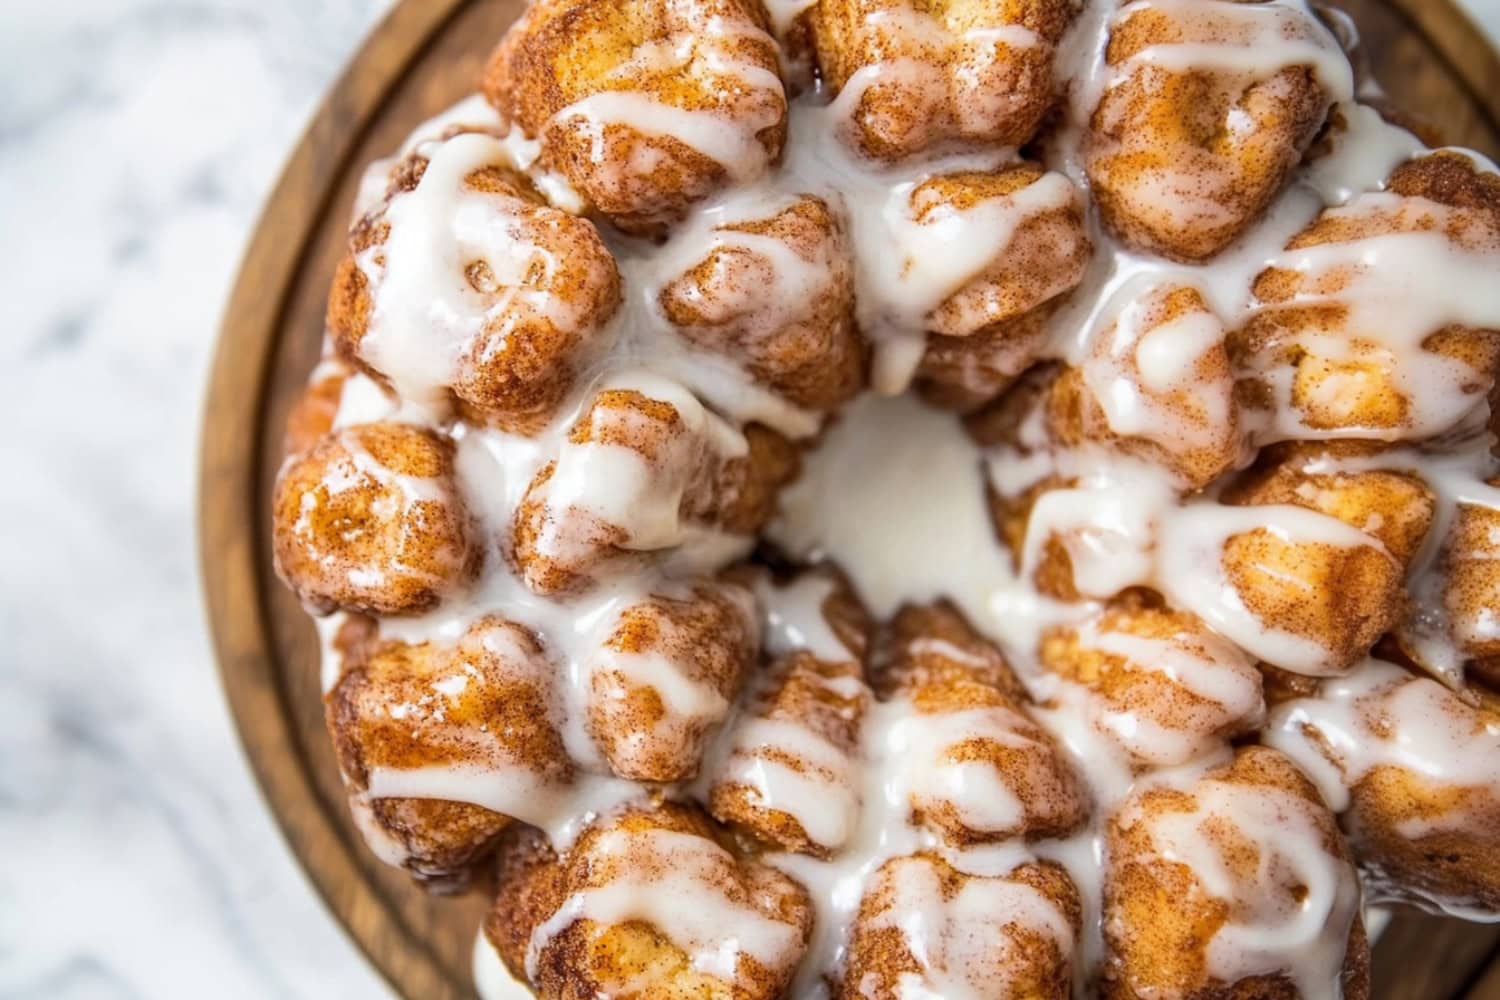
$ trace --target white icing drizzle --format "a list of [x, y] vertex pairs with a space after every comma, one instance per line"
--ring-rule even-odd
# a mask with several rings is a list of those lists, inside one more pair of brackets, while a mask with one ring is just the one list
[[771, 918], [729, 897], [722, 888], [726, 878], [731, 878], [735, 861], [724, 849], [704, 837], [659, 829], [636, 831], [612, 829], [601, 834], [592, 848], [596, 853], [617, 858], [641, 857], [642, 867], [618, 866], [617, 877], [605, 885], [582, 889], [569, 896], [552, 916], [533, 931], [526, 958], [528, 974], [534, 978], [539, 956], [554, 936], [581, 919], [606, 927], [639, 919], [652, 925], [688, 955], [693, 969], [732, 983], [742, 954], [771, 969], [783, 968], [795, 954], [799, 941], [798, 928]]
[[905, 973], [897, 989], [900, 1000], [986, 1000], [997, 995], [995, 970], [1026, 958], [1004, 930], [1009, 925], [1040, 932], [1055, 943], [1064, 959], [1073, 953], [1073, 932], [1064, 915], [1043, 893], [1025, 883], [1000, 879], [971, 879], [947, 899], [935, 868], [918, 858], [897, 863], [891, 876], [889, 906], [873, 916], [871, 929], [896, 928], [924, 970], [921, 979]]
[[[1500, 801], [1500, 723], [1468, 706], [1433, 679], [1414, 675], [1393, 664], [1369, 658], [1347, 676], [1323, 682], [1314, 696], [1295, 699], [1278, 706], [1268, 721], [1265, 741], [1291, 756], [1315, 782], [1332, 809], [1342, 812], [1351, 806], [1351, 791], [1378, 769], [1400, 769], [1428, 787], [1456, 792], [1446, 809], [1434, 816], [1406, 820], [1397, 826], [1400, 835], [1413, 839], [1448, 830], [1482, 830], [1490, 821], [1486, 809], [1492, 812]], [[1496, 921], [1500, 915], [1425, 888], [1418, 895], [1432, 909], [1471, 920]], [[1411, 887], [1384, 885], [1378, 868], [1367, 872], [1366, 887], [1376, 898], [1412, 900]]]
[[1352, 69], [1334, 35], [1321, 23], [1308, 4], [1295, 0], [1275, 0], [1263, 3], [1200, 2], [1196, 0], [1136, 0], [1121, 7], [1113, 22], [1119, 24], [1140, 10], [1158, 11], [1180, 23], [1192, 24], [1195, 32], [1209, 36], [1212, 40], [1153, 44], [1135, 53], [1127, 62], [1142, 63], [1174, 72], [1201, 70], [1239, 74], [1262, 81], [1287, 66], [1308, 65], [1333, 101], [1348, 101], [1354, 94]]
[[[463, 133], [434, 146], [420, 182], [409, 194], [392, 199], [384, 209], [390, 236], [359, 254], [356, 260], [374, 292], [368, 331], [361, 343], [361, 353], [378, 370], [385, 373], [402, 399], [411, 404], [441, 409], [461, 354], [480, 332], [499, 322], [502, 331], [533, 317], [548, 320], [559, 330], [581, 323], [580, 304], [526, 282], [528, 271], [554, 272], [559, 265], [552, 250], [536, 241], [522, 221], [528, 205], [515, 197], [472, 191], [465, 182], [470, 173], [490, 164], [514, 162], [505, 143], [489, 134]], [[474, 261], [483, 261], [492, 273], [497, 294], [478, 290], [464, 275]]]
[[[736, 182], [751, 181], [766, 169], [771, 159], [757, 134], [777, 123], [784, 109], [785, 95], [780, 75], [744, 58], [734, 47], [744, 41], [772, 44], [769, 36], [751, 23], [733, 23], [718, 15], [701, 18], [689, 3], [673, 0], [667, 5], [680, 29], [664, 40], [638, 46], [630, 59], [611, 69], [610, 77], [628, 82], [641, 74], [660, 75], [680, 73], [702, 78], [704, 86], [717, 93], [724, 105], [699, 109], [682, 107], [636, 88], [608, 89], [592, 93], [558, 111], [546, 128], [581, 129], [593, 144], [589, 155], [597, 163], [606, 160], [604, 145], [608, 129], [623, 127], [647, 137], [672, 139], [715, 161]], [[649, 172], [650, 164], [637, 157], [628, 165], [632, 171]]]
[[[878, 617], [889, 617], [903, 601], [926, 601], [950, 594], [971, 618], [986, 618], [989, 595], [1012, 577], [1008, 559], [996, 542], [985, 505], [981, 458], [953, 418], [925, 408], [911, 398], [884, 399], [870, 395], [852, 402], [805, 464], [801, 478], [782, 494], [780, 517], [769, 527], [768, 536], [792, 555], [804, 559], [827, 558], [845, 569], [855, 581], [862, 597]], [[850, 492], [843, 485], [857, 482], [861, 487]]]
[[[1138, 823], [1146, 823], [1155, 856], [1189, 865], [1209, 895], [1230, 904], [1228, 919], [1211, 937], [1206, 948], [1207, 973], [1227, 983], [1255, 975], [1285, 973], [1303, 996], [1337, 998], [1347, 936], [1360, 907], [1359, 886], [1349, 865], [1324, 849], [1324, 831], [1315, 820], [1314, 806], [1287, 789], [1204, 777], [1190, 786], [1195, 808], [1187, 812], [1168, 809], [1151, 816], [1136, 804], [1128, 805], [1117, 820], [1126, 830]], [[1245, 860], [1239, 848], [1247, 840], [1256, 853], [1256, 871], [1248, 878], [1235, 870]], [[1235, 839], [1226, 843], [1223, 822], [1232, 823]]]

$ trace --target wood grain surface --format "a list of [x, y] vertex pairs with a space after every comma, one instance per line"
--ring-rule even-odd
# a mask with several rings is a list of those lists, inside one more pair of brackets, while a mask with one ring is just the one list
[[[362, 165], [394, 150], [416, 124], [473, 90], [484, 56], [521, 9], [525, 0], [402, 0], [366, 42], [327, 98], [285, 168], [253, 237], [224, 317], [205, 413], [200, 472], [200, 545], [206, 599], [221, 675], [249, 760], [292, 849], [334, 914], [396, 990], [412, 1000], [472, 998], [469, 968], [472, 943], [485, 903], [481, 894], [431, 897], [368, 853], [350, 821], [322, 720], [315, 634], [307, 616], [274, 577], [270, 561], [268, 499], [280, 457], [284, 419], [318, 354], [328, 281], [340, 251]], [[1500, 158], [1500, 57], [1448, 0], [1338, 0], [1361, 28], [1363, 53], [1397, 106], [1418, 111], [1445, 139]], [[1499, 930], [1405, 913], [1397, 918], [1375, 952], [1376, 995], [1391, 1000], [1500, 999]]]

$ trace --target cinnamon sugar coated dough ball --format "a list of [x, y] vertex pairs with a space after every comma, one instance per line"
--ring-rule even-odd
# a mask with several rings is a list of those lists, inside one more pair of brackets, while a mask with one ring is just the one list
[[[338, 265], [329, 299], [328, 324], [340, 355], [386, 382], [405, 397], [438, 408], [455, 402], [479, 421], [526, 434], [547, 422], [600, 342], [621, 300], [621, 283], [614, 260], [592, 223], [549, 206], [528, 179], [513, 168], [500, 141], [483, 133], [464, 133], [420, 148], [397, 173], [388, 196], [354, 227], [347, 256]], [[440, 302], [441, 308], [420, 308], [421, 302]]]
[[[860, 806], [856, 778], [860, 722], [871, 698], [856, 660], [822, 660], [808, 651], [798, 651], [767, 667], [769, 677], [748, 718], [737, 721], [729, 757], [712, 788], [709, 807], [715, 818], [769, 845], [826, 858], [843, 845], [853, 831]], [[792, 794], [779, 794], [762, 775], [767, 768], [794, 773]]]
[[[816, 61], [826, 83], [850, 111], [849, 142], [869, 157], [891, 161], [953, 143], [980, 146], [1021, 146], [1031, 138], [1054, 99], [1052, 68], [1055, 47], [1071, 19], [1074, 5], [1066, 0], [823, 0], [812, 7], [809, 17]], [[893, 62], [902, 67], [900, 72], [881, 71]]]
[[[1222, 498], [1230, 504], [1303, 507], [1347, 525], [1351, 532], [1325, 531], [1321, 536], [1298, 538], [1264, 528], [1236, 534], [1226, 540], [1222, 558], [1226, 575], [1251, 613], [1267, 626], [1314, 642], [1327, 653], [1315, 668], [1293, 668], [1307, 674], [1340, 673], [1400, 621], [1405, 599], [1403, 584], [1406, 564], [1421, 543], [1431, 523], [1434, 506], [1432, 493], [1416, 475], [1373, 468], [1346, 472], [1314, 472], [1338, 446], [1316, 450], [1306, 445], [1283, 451], [1226, 490]], [[1346, 453], [1361, 451], [1356, 446], [1343, 449]]]
[[1325, 994], [1332, 983], [1350, 1000], [1369, 996], [1368, 949], [1360, 916], [1360, 890], [1341, 833], [1312, 784], [1286, 757], [1271, 749], [1250, 746], [1237, 752], [1232, 762], [1178, 786], [1171, 783], [1145, 789], [1129, 798], [1109, 822], [1103, 924], [1107, 949], [1100, 995], [1126, 1000], [1156, 996], [1295, 998]]
[[423, 776], [448, 765], [488, 774], [496, 793], [485, 802], [496, 807], [505, 797], [519, 804], [545, 786], [566, 784], [572, 771], [556, 727], [548, 678], [552, 669], [535, 636], [524, 628], [496, 617], [476, 621], [455, 644], [376, 641], [339, 679], [326, 698], [326, 721], [364, 834], [378, 854], [425, 880], [460, 879], [492, 846], [511, 818], [481, 803], [443, 799], [443, 785], [423, 786]]
[[797, 471], [795, 450], [775, 433], [752, 425], [742, 433], [733, 429], [681, 386], [652, 376], [624, 380], [618, 387], [601, 388], [569, 430], [556, 459], [537, 472], [516, 511], [511, 532], [512, 557], [528, 587], [540, 594], [577, 593], [607, 578], [638, 570], [655, 553], [666, 553], [689, 540], [697, 526], [716, 526], [740, 534], [756, 531], [773, 510], [775, 491]]
[[[1332, 102], [1346, 96], [1348, 69], [1335, 40], [1313, 15], [1289, 5], [1213, 0], [1209, 3], [1135, 8], [1113, 26], [1104, 56], [1112, 75], [1092, 114], [1085, 154], [1091, 188], [1104, 221], [1130, 244], [1174, 259], [1197, 262], [1213, 257], [1257, 220], [1276, 195], [1323, 125]], [[1277, 58], [1276, 41], [1296, 40], [1284, 65], [1245, 67]], [[1214, 46], [1214, 53], [1194, 58], [1203, 46]], [[1325, 72], [1338, 74], [1338, 80], [1324, 79]], [[1304, 63], [1308, 49], [1318, 52]]]
[[1092, 725], [1116, 743], [1137, 767], [1170, 766], [1195, 760], [1258, 728], [1265, 718], [1261, 676], [1251, 659], [1192, 614], [1173, 610], [1133, 594], [1113, 602], [1104, 612], [1078, 626], [1059, 626], [1044, 633], [1038, 654], [1043, 667], [1089, 690], [1088, 716]]
[[[978, 635], [952, 607], [940, 604], [925, 607], [909, 606], [897, 614], [876, 653], [877, 690], [909, 704], [909, 753], [896, 765], [903, 774], [912, 820], [956, 847], [1001, 841], [1020, 836], [1032, 839], [1063, 836], [1080, 826], [1088, 817], [1088, 796], [1052, 737], [1027, 714], [1025, 691], [998, 649]], [[968, 778], [977, 771], [984, 780]]]
[[806, 947], [813, 923], [808, 894], [795, 880], [764, 864], [738, 858], [718, 842], [711, 821], [695, 808], [670, 804], [630, 809], [595, 822], [561, 858], [537, 843], [504, 854], [496, 900], [484, 930], [511, 972], [529, 983], [544, 1000], [607, 996], [630, 1000], [701, 997], [729, 1000], [771, 1000], [782, 995]]
[[786, 97], [780, 76], [777, 44], [765, 31], [761, 6], [752, 0], [539, 0], [515, 23], [488, 62], [482, 90], [493, 105], [541, 143], [542, 162], [562, 175], [601, 213], [627, 232], [656, 233], [727, 183], [754, 179], [779, 156], [785, 136]]
[[708, 809], [718, 820], [759, 842], [825, 859], [833, 857], [857, 831], [861, 807], [861, 725], [874, 697], [864, 678], [863, 661], [872, 626], [868, 614], [842, 578], [832, 573], [807, 573], [776, 589], [770, 603], [820, 591], [824, 595], [812, 608], [808, 634], [823, 636], [810, 647], [783, 651], [756, 676], [723, 742], [724, 751], [709, 774]]
[[662, 289], [659, 299], [662, 312], [683, 337], [699, 347], [741, 359], [756, 380], [797, 405], [817, 410], [834, 409], [857, 393], [864, 383], [865, 347], [855, 324], [852, 264], [843, 223], [822, 198], [798, 196], [768, 217], [730, 219], [716, 224], [708, 234], [689, 233], [680, 239], [696, 238], [707, 244], [708, 252]]
[[[1078, 190], [1060, 173], [1043, 171], [1037, 164], [1023, 162], [991, 172], [967, 171], [933, 176], [914, 186], [908, 200], [911, 220], [921, 225], [940, 225], [952, 219], [965, 219], [976, 237], [998, 231], [1004, 236], [994, 244], [994, 254], [922, 318], [928, 341], [917, 370], [917, 389], [927, 401], [948, 409], [968, 412], [993, 399], [1042, 356], [1048, 343], [1050, 321], [1057, 308], [1082, 280], [1092, 251]], [[931, 247], [925, 254], [951, 254], [947, 247]], [[914, 255], [906, 260], [908, 270], [921, 267]]]
[[[1464, 654], [1478, 660], [1493, 661], [1500, 657], [1500, 508], [1474, 503], [1460, 503], [1448, 547], [1446, 584], [1442, 596], [1443, 606], [1452, 624], [1453, 636]], [[1487, 481], [1491, 489], [1500, 489], [1500, 475]]]
[[1048, 429], [1053, 438], [1067, 447], [1095, 441], [1169, 469], [1183, 490], [1198, 490], [1248, 459], [1248, 443], [1236, 394], [1236, 382], [1226, 347], [1226, 330], [1199, 291], [1191, 286], [1164, 285], [1141, 289], [1114, 323], [1102, 332], [1091, 355], [1080, 366], [1068, 368], [1053, 384], [1046, 405]]
[[454, 482], [453, 444], [435, 432], [396, 422], [352, 426], [328, 434], [309, 450], [288, 460], [279, 473], [273, 498], [273, 538], [277, 572], [308, 607], [322, 613], [338, 608], [398, 616], [429, 610], [471, 578], [482, 559], [470, 516]]
[[753, 595], [735, 583], [704, 583], [679, 596], [655, 595], [624, 608], [613, 621], [607, 637], [593, 660], [587, 727], [615, 773], [628, 779], [668, 782], [696, 776], [707, 736], [727, 717], [743, 679], [757, 652]]
[[[834, 994], [837, 1000], [899, 1000], [921, 989], [928, 996], [1025, 997], [1040, 1000], [1064, 1000], [1072, 995], [1072, 962], [1083, 908], [1075, 884], [1061, 866], [1048, 862], [1022, 864], [1003, 876], [973, 875], [958, 871], [938, 856], [925, 854], [888, 860], [872, 877], [870, 890], [860, 903], [844, 973]], [[931, 916], [930, 920], [911, 920], [913, 913]]]
[[1373, 658], [1362, 663], [1348, 679], [1321, 682], [1314, 690], [1278, 706], [1268, 725], [1268, 739], [1318, 779], [1324, 797], [1341, 813], [1342, 824], [1366, 874], [1366, 889], [1371, 898], [1407, 901], [1438, 911], [1466, 912], [1491, 918], [1500, 913], [1500, 847], [1493, 834], [1500, 825], [1500, 713], [1493, 701], [1470, 704], [1435, 681]]
[[1062, 174], [1046, 171], [1035, 163], [1023, 162], [991, 172], [967, 171], [936, 175], [914, 186], [907, 201], [912, 220], [925, 225], [956, 213], [985, 220], [990, 209], [1008, 209], [1002, 217], [1014, 225], [1008, 239], [996, 246], [996, 255], [926, 316], [926, 326], [930, 333], [954, 337], [966, 337], [1006, 323], [1071, 290], [1081, 281], [1092, 247], [1086, 234], [1080, 192]]
[[1258, 275], [1253, 288], [1259, 306], [1231, 343], [1239, 366], [1257, 374], [1261, 405], [1271, 408], [1276, 430], [1286, 437], [1358, 437], [1387, 441], [1424, 441], [1452, 431], [1494, 392], [1500, 362], [1500, 330], [1443, 322], [1428, 308], [1405, 312], [1397, 304], [1419, 293], [1393, 296], [1410, 271], [1367, 255], [1368, 248], [1395, 239], [1419, 240], [1428, 259], [1445, 262], [1456, 276], [1463, 274], [1464, 256], [1500, 253], [1500, 179], [1457, 152], [1437, 152], [1401, 165], [1390, 175], [1385, 191], [1361, 195], [1345, 206], [1328, 209], [1289, 242], [1282, 266], [1274, 265]]

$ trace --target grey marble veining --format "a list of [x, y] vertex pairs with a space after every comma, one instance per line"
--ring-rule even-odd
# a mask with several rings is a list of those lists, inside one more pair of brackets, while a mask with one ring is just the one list
[[204, 632], [196, 572], [193, 498], [200, 399], [219, 312], [258, 207], [322, 91], [386, 4], [380, 0], [14, 0], [0, 4], [0, 449], [5, 470], [0, 509], [0, 995], [8, 998], [377, 997], [390, 995], [316, 900], [275, 831], [238, 751]]
[[[193, 497], [200, 398], [219, 312], [257, 209], [322, 90], [390, 0], [0, 0], [0, 484], [0, 998], [50, 1000], [181, 997], [359, 998], [390, 995], [314, 898], [276, 833], [240, 757], [204, 633], [196, 575]], [[1500, 0], [1464, 0], [1494, 35], [1500, 35]]]

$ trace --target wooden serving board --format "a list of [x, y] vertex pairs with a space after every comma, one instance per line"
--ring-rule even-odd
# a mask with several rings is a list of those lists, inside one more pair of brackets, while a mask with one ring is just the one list
[[[368, 853], [350, 821], [322, 718], [315, 634], [308, 617], [274, 577], [270, 558], [268, 498], [279, 461], [285, 416], [318, 356], [326, 290], [341, 248], [360, 171], [367, 162], [392, 152], [415, 125], [474, 89], [485, 55], [524, 6], [524, 0], [402, 0], [366, 42], [326, 99], [294, 153], [259, 222], [225, 314], [209, 391], [202, 442], [200, 494], [201, 555], [206, 596], [222, 679], [250, 762], [292, 848], [333, 913], [398, 992], [413, 1000], [471, 997], [470, 952], [486, 901], [477, 892], [458, 898], [431, 897]], [[1500, 158], [1500, 57], [1449, 0], [1336, 0], [1359, 24], [1368, 58], [1398, 107], [1417, 109], [1446, 139]], [[1377, 997], [1407, 999], [1500, 997], [1499, 929], [1405, 914], [1395, 921], [1374, 954]]]

